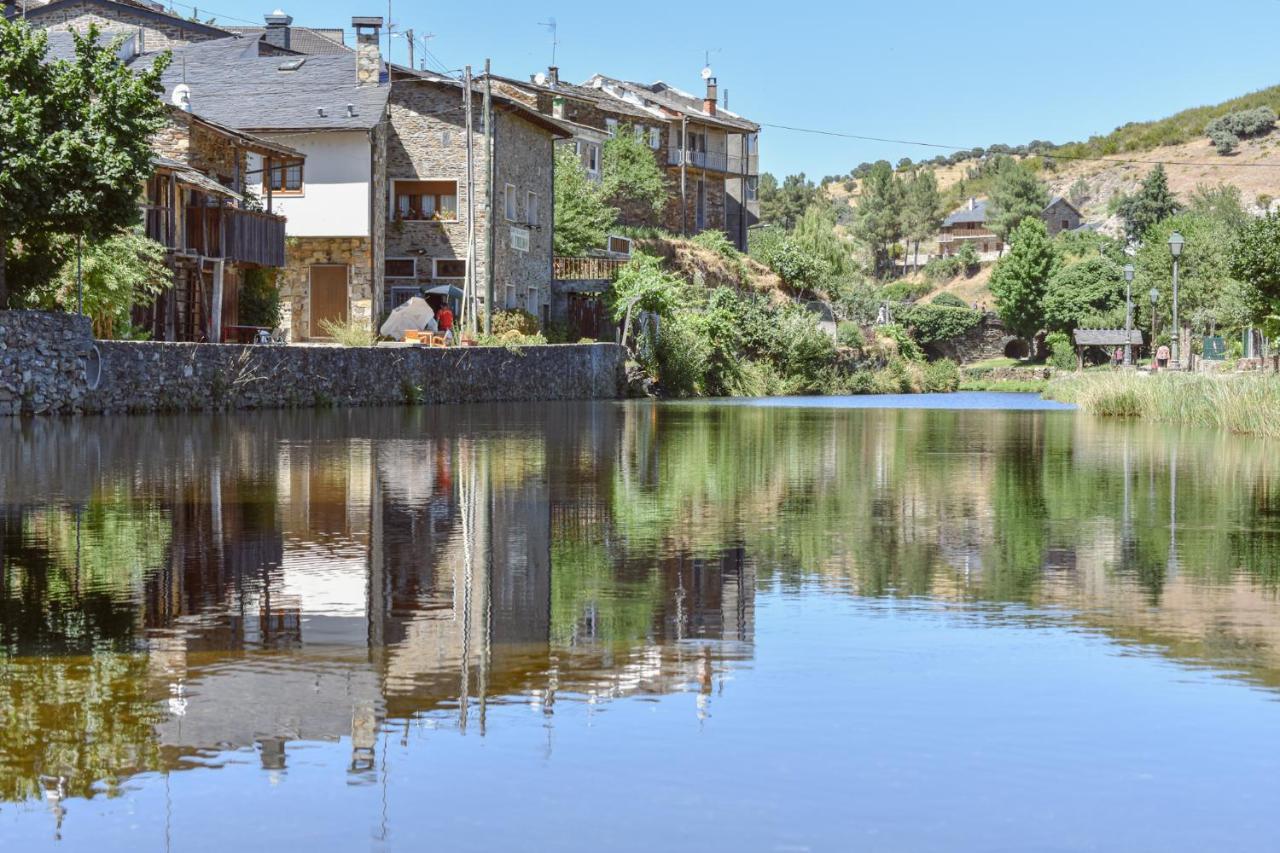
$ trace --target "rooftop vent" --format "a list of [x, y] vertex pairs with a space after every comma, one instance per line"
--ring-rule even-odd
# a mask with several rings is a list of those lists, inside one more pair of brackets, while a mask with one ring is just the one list
[[348, 103], [346, 106], [347, 117], [356, 117], [356, 112], [353, 104]]
[[291, 72], [296, 71], [302, 67], [306, 61], [306, 57], [291, 59], [281, 62], [278, 66], [278, 70], [282, 72]]
[[326, 117], [326, 112], [324, 107], [317, 107], [317, 115], [322, 118]]

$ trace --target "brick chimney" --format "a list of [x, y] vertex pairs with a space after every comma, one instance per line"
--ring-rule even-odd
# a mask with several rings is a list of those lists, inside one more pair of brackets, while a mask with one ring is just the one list
[[548, 71], [548, 85], [552, 88], [556, 88], [559, 83], [559, 70], [558, 66], [549, 66]]
[[290, 49], [290, 28], [293, 18], [280, 9], [277, 9], [264, 17], [266, 28], [263, 40], [272, 45], [286, 49]]
[[355, 31], [356, 47], [356, 73], [358, 85], [379, 84], [382, 65], [379, 46], [380, 30], [383, 24], [383, 18], [379, 16], [369, 17], [352, 17], [352, 26]]
[[704, 113], [710, 116], [715, 116], [717, 113], [717, 107], [718, 93], [717, 80], [713, 75], [706, 77], [706, 94], [704, 100]]

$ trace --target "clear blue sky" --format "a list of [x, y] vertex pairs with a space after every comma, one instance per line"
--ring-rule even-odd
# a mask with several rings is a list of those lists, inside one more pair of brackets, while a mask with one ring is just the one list
[[[435, 34], [429, 49], [449, 70], [492, 57], [495, 72], [522, 78], [549, 65], [552, 40], [538, 23], [554, 16], [559, 26], [558, 62], [564, 78], [578, 83], [596, 72], [647, 82], [658, 79], [697, 92], [706, 49], [732, 110], [756, 121], [965, 146], [1023, 143], [1035, 138], [1064, 142], [1111, 130], [1128, 121], [1163, 117], [1182, 108], [1219, 101], [1280, 82], [1273, 41], [1280, 30], [1280, 0], [1220, 0], [1212, 4], [1182, 0], [1087, 0], [1054, 4], [1009, 0], [978, 2], [779, 2], [621, 3], [578, 0], [434, 3], [399, 1], [391, 7], [396, 28]], [[846, 172], [863, 160], [931, 157], [940, 152], [918, 147], [809, 136], [765, 127], [761, 141], [762, 167], [779, 175], [803, 171], [813, 178]], [[302, 25], [344, 27], [349, 36], [352, 15], [387, 15], [386, 3], [375, 0], [207, 0], [199, 14], [259, 22], [278, 3]], [[406, 61], [405, 40], [394, 39], [394, 60]]]

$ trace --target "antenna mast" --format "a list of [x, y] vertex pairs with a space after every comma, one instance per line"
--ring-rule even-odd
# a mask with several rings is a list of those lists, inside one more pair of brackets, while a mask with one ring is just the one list
[[558, 29], [555, 17], [550, 17], [547, 21], [539, 22], [538, 25], [548, 29], [551, 36], [552, 43], [551, 66], [555, 68], [556, 62], [556, 49], [559, 43], [558, 38]]

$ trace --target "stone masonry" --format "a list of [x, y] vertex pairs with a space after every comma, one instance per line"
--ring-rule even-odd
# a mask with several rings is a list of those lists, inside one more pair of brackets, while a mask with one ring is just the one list
[[463, 347], [446, 349], [261, 346], [112, 341], [93, 341], [87, 318], [64, 314], [0, 310], [0, 415], [224, 410], [235, 409], [451, 403], [501, 401], [619, 399], [623, 394], [625, 351], [615, 344], [542, 346], [519, 349]]
[[213, 27], [187, 22], [176, 16], [131, 13], [127, 7], [113, 7], [108, 15], [103, 7], [91, 2], [83, 2], [33, 15], [32, 23], [42, 29], [84, 32], [93, 24], [104, 32], [119, 33], [141, 30], [143, 51], [152, 52], [180, 47], [196, 42], [231, 36], [231, 33]]
[[283, 313], [281, 328], [288, 330], [290, 341], [301, 341], [324, 336], [320, 330], [310, 328], [310, 298], [309, 278], [311, 266], [317, 264], [334, 264], [348, 266], [349, 302], [349, 317], [373, 320], [375, 302], [372, 251], [372, 241], [367, 237], [289, 237], [286, 241], [286, 266], [281, 270], [278, 279]]

